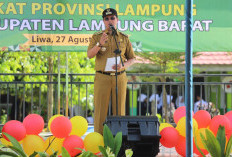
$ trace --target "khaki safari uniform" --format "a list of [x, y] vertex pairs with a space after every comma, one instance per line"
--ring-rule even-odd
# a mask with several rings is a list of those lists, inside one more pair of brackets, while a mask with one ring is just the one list
[[[115, 93], [116, 81], [115, 72], [104, 72], [107, 59], [108, 58], [116, 57], [114, 52], [117, 47], [115, 42], [114, 37], [105, 30], [108, 36], [108, 41], [104, 44], [96, 55], [95, 62], [95, 67], [96, 73], [94, 81], [94, 104], [95, 108], [94, 115], [94, 131], [103, 134], [103, 124], [107, 115], [110, 97], [112, 92], [112, 105], [113, 115], [116, 115], [116, 91]], [[126, 76], [125, 69], [118, 71], [118, 115], [125, 115], [125, 109], [126, 89], [128, 80]], [[116, 37], [118, 44], [119, 48], [121, 51], [121, 55], [123, 62], [129, 59], [136, 58], [130, 42], [128, 36], [122, 33], [117, 30]], [[101, 31], [94, 34], [93, 35], [90, 43], [88, 49], [89, 50], [95, 46], [99, 42], [102, 35], [104, 31]]]

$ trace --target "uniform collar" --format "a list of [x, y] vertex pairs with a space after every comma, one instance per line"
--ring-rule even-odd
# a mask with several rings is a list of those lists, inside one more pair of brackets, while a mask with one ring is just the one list
[[[109, 32], [107, 28], [104, 32], [107, 34], [109, 34]], [[120, 34], [119, 33], [118, 29], [116, 29], [116, 35]]]

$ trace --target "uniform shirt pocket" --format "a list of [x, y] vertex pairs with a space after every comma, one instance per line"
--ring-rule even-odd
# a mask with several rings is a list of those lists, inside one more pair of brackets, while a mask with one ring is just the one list
[[126, 44], [122, 43], [119, 45], [119, 49], [121, 50], [121, 54], [123, 54], [124, 56], [126, 49]]
[[104, 44], [99, 51], [99, 54], [102, 55], [103, 55], [107, 52], [109, 52], [109, 45], [108, 44]]

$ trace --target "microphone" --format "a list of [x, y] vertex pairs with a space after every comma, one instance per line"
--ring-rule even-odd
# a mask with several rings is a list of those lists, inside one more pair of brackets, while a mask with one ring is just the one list
[[116, 32], [116, 31], [115, 27], [111, 24], [109, 26], [112, 31], [112, 32]]

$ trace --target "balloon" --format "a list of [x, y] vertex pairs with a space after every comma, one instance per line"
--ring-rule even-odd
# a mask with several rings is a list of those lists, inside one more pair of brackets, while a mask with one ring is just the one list
[[[186, 117], [182, 117], [178, 122], [177, 125], [176, 129], [177, 129], [180, 135], [185, 137], [186, 135]], [[196, 130], [197, 132], [198, 126], [198, 125], [195, 119], [193, 119], [193, 132], [194, 134]]]
[[202, 128], [206, 128], [210, 123], [211, 119], [211, 115], [209, 114], [210, 113], [204, 110], [200, 110], [196, 112], [193, 117], [197, 122], [198, 123], [198, 127], [199, 129]]
[[27, 135], [24, 139], [22, 144], [24, 151], [28, 156], [32, 154], [33, 154], [34, 151], [39, 152], [43, 152], [44, 150], [44, 140], [42, 139], [43, 138], [37, 135]]
[[183, 118], [181, 117], [185, 116], [186, 112], [186, 107], [184, 106], [177, 108], [174, 113], [173, 118], [174, 116], [174, 122], [177, 124], [180, 118]]
[[88, 123], [86, 119], [84, 117], [80, 116], [75, 116], [70, 119], [72, 126], [72, 130], [70, 134], [71, 135], [76, 135], [80, 137], [84, 135], [86, 132], [88, 128]]
[[[6, 133], [12, 136], [18, 141], [22, 140], [26, 135], [26, 130], [23, 124], [20, 122], [16, 120], [12, 120], [10, 121], [9, 121], [3, 126], [2, 133]], [[10, 140], [3, 134], [3, 137], [8, 141]]]
[[1, 145], [2, 144], [6, 146], [13, 146], [11, 142], [6, 140], [5, 138], [0, 138]]
[[[184, 106], [180, 106], [182, 107], [177, 108], [174, 113], [173, 118], [174, 116], [174, 121], [177, 125], [178, 122], [181, 118], [186, 116], [186, 107]], [[193, 115], [194, 115], [193, 111], [192, 114]]]
[[214, 116], [211, 121], [209, 127], [210, 129], [214, 134], [216, 137], [217, 133], [218, 130], [219, 126], [220, 125], [225, 127], [226, 134], [228, 131], [229, 133], [230, 127], [231, 129], [229, 120], [226, 116], [222, 115], [216, 115], [218, 116]]
[[51, 123], [51, 131], [54, 136], [58, 138], [63, 138], [67, 137], [70, 133], [72, 129], [72, 125], [69, 119], [63, 116], [58, 116], [60, 117], [56, 117]]
[[179, 139], [175, 147], [176, 152], [180, 155], [185, 157], [186, 155], [186, 138], [182, 136], [179, 136]]
[[206, 149], [204, 146], [202, 139], [200, 135], [201, 133], [205, 138], [206, 136], [206, 130], [207, 130], [211, 131], [210, 130], [206, 128], [202, 128], [198, 130], [197, 130], [195, 134], [196, 140], [197, 141], [195, 141], [198, 147], [202, 149]]
[[53, 116], [49, 119], [48, 126], [49, 130], [52, 130], [50, 129], [51, 123], [56, 117], [63, 116], [63, 115], [58, 114]]
[[44, 149], [45, 147], [46, 152], [48, 155], [52, 155], [54, 152], [58, 151], [58, 155], [61, 154], [62, 145], [63, 145], [64, 138], [56, 138], [55, 136], [51, 136], [45, 140], [45, 145]]
[[27, 135], [31, 134], [36, 135], [38, 135], [41, 131], [42, 133], [42, 131], [44, 127], [44, 121], [42, 117], [40, 115], [36, 114], [29, 114], [29, 115], [25, 117], [23, 121], [23, 125], [25, 126]]
[[230, 123], [231, 131], [232, 129], [232, 111], [230, 111], [226, 113], [225, 116], [229, 119]]
[[232, 133], [232, 129], [230, 130], [226, 133], [226, 136], [229, 140], [231, 137]]
[[167, 127], [173, 127], [171, 124], [167, 123], [161, 123], [159, 128], [159, 132], [163, 131], [161, 130]]
[[225, 116], [230, 119], [231, 117], [232, 119], [232, 111], [230, 111], [226, 113]]
[[177, 143], [179, 138], [179, 134], [177, 130], [175, 128], [171, 127], [166, 127], [168, 128], [164, 128], [160, 133], [161, 137], [160, 142], [164, 147], [170, 148], [174, 147]]
[[230, 129], [226, 132], [226, 136], [228, 140], [231, 138], [232, 132], [232, 111], [230, 111], [226, 113], [225, 116], [229, 119], [230, 125]]
[[[84, 143], [82, 139], [78, 136], [74, 135], [69, 135], [71, 136], [66, 137], [64, 141], [63, 142], [63, 146], [69, 153], [71, 157], [73, 157], [81, 153], [83, 151], [79, 150], [84, 148]], [[81, 149], [76, 149], [79, 148]]]
[[[0, 138], [0, 141], [3, 145], [8, 146], [13, 146], [11, 142], [6, 140], [5, 138]], [[23, 141], [23, 140], [19, 141], [18, 141], [21, 145]]]
[[99, 153], [100, 151], [98, 147], [99, 146], [103, 146], [104, 148], [104, 143], [103, 136], [100, 134], [96, 132], [91, 132], [93, 133], [90, 133], [85, 137], [84, 142], [84, 146], [87, 151], [91, 151], [93, 153]]

